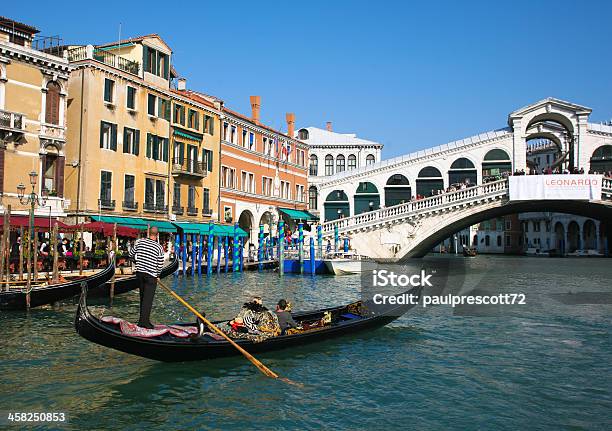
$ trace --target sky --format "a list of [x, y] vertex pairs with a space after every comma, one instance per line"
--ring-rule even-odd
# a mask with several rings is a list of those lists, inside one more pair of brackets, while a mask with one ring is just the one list
[[175, 69], [187, 79], [187, 87], [222, 98], [227, 106], [250, 115], [249, 95], [261, 95], [261, 120], [274, 128], [286, 130], [285, 112], [295, 112], [297, 127], [313, 126], [323, 128], [331, 120], [335, 132], [350, 133], [385, 144], [383, 156], [388, 158], [507, 126], [508, 113], [549, 96], [592, 107], [591, 122], [612, 120], [612, 2], [608, 1], [434, 1], [263, 1], [191, 1], [173, 2], [103, 1], [88, 8], [83, 1], [63, 0], [61, 8], [30, 1], [27, 8], [19, 2], [6, 2], [0, 14], [38, 27], [43, 35], [58, 35], [68, 44], [94, 44], [116, 41], [120, 30], [123, 38], [157, 32], [173, 49]]

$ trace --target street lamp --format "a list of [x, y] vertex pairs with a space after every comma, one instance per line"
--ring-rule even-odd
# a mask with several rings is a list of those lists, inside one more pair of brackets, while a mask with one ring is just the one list
[[26, 186], [22, 183], [19, 183], [17, 187], [19, 200], [22, 205], [30, 205], [29, 218], [29, 231], [27, 239], [28, 260], [27, 263], [28, 272], [27, 277], [27, 286], [26, 303], [29, 308], [29, 304], [32, 276], [32, 264], [36, 265], [36, 262], [32, 262], [33, 258], [33, 249], [31, 240], [34, 234], [34, 216], [35, 206], [46, 206], [47, 194], [44, 189], [40, 196], [35, 192], [35, 188], [37, 181], [38, 174], [33, 170], [29, 175], [31, 187], [31, 191], [29, 195], [25, 195]]

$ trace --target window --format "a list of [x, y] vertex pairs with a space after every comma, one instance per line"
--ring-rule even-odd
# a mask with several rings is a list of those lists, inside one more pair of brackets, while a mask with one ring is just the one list
[[59, 84], [53, 81], [51, 81], [47, 84], [46, 89], [47, 89], [45, 101], [45, 122], [50, 124], [60, 125], [60, 117], [59, 113], [60, 103], [60, 88]]
[[255, 151], [255, 134], [251, 132], [249, 134], [248, 148], [251, 150]]
[[222, 135], [222, 139], [226, 141], [228, 141], [229, 136], [228, 133], [229, 124], [225, 122], [223, 124]]
[[232, 207], [228, 206], [225, 206], [224, 209], [224, 219], [226, 223], [231, 223], [233, 220], [232, 211]]
[[157, 180], [150, 178], [145, 178], [145, 199], [144, 210], [166, 211], [165, 202], [165, 180]]
[[126, 107], [133, 110], [136, 109], [136, 88], [129, 86], [127, 86], [127, 90]]
[[213, 154], [212, 150], [203, 149], [202, 152], [202, 161], [205, 168], [208, 172], [212, 172], [213, 170]]
[[316, 186], [313, 186], [309, 187], [309, 208], [312, 209], [316, 210], [317, 208], [317, 191]]
[[248, 133], [246, 129], [243, 129], [242, 132], [242, 146], [246, 148], [248, 148], [248, 143], [247, 139]]
[[133, 205], [135, 200], [135, 176], [127, 174], [124, 177], [124, 199], [125, 203]]
[[108, 171], [101, 171], [100, 196], [101, 206], [106, 206], [110, 205], [112, 193], [111, 194], [112, 188], [112, 173]]
[[176, 212], [180, 212], [181, 202], [181, 186], [179, 183], [175, 182], [173, 188], [172, 211], [176, 213]]
[[510, 235], [506, 235], [505, 238], [505, 245], [506, 247], [510, 247], [511, 245], [511, 237]]
[[212, 135], [214, 134], [214, 120], [212, 116], [206, 115], [204, 117], [204, 132], [209, 134]]
[[157, 50], [147, 46], [143, 44], [143, 69], [144, 71], [169, 80], [169, 56]]
[[325, 174], [326, 176], [333, 175], [334, 171], [334, 169], [333, 162], [334, 164], [333, 156], [328, 154], [325, 158]]
[[345, 159], [344, 155], [341, 154], [336, 157], [336, 172], [343, 172], [345, 169]]
[[302, 185], [296, 184], [295, 188], [296, 192], [295, 196], [297, 201], [302, 202], [306, 201], [305, 200], [304, 191], [304, 186]]
[[296, 152], [296, 163], [300, 166], [305, 166], [305, 151], [300, 149], [299, 148]]
[[49, 194], [54, 194], [58, 192], [57, 183], [57, 179], [58, 159], [57, 155], [47, 153], [44, 157], [44, 164], [43, 169], [44, 179], [43, 188], [46, 189]]
[[187, 170], [190, 172], [196, 172], [197, 161], [198, 155], [198, 150], [197, 146], [192, 145], [188, 145], [187, 148], [187, 157], [188, 155], [187, 164]]
[[375, 163], [375, 156], [371, 154], [369, 154], [366, 158], [366, 165], [370, 165], [374, 163]]
[[210, 189], [206, 188], [203, 188], [203, 213], [206, 214], [211, 214], [210, 201]]
[[235, 168], [230, 168], [222, 165], [221, 170], [221, 187], [230, 188], [236, 188], [235, 186], [235, 182], [236, 172]]
[[156, 209], [163, 209], [163, 208], [165, 204], [165, 181], [161, 180], [156, 180], [155, 183], [155, 197]]
[[167, 162], [169, 154], [169, 142], [168, 138], [161, 137], [154, 135], [150, 133], [147, 133], [146, 152], [146, 157], [154, 160]]
[[357, 167], [357, 160], [355, 155], [353, 154], [352, 154], [348, 156], [348, 168], [349, 170], [354, 169]]
[[104, 101], [108, 103], [114, 103], [114, 85], [115, 85], [114, 81], [107, 78], [105, 78], [104, 93]]
[[316, 155], [311, 153], [310, 157], [309, 174], [312, 176], [317, 176], [318, 174], [318, 159]]
[[540, 221], [534, 221], [533, 224], [534, 229], [532, 230], [535, 232], [540, 232]]
[[176, 123], [180, 124], [184, 126], [185, 124], [185, 107], [181, 105], [175, 103], [174, 107], [174, 111], [173, 122]]
[[273, 140], [270, 138], [269, 140], [267, 137], [263, 137], [262, 141], [263, 143], [263, 153], [269, 157], [273, 157], [274, 155]]
[[500, 247], [502, 246], [502, 237], [498, 235], [497, 238], [497, 246]]
[[302, 140], [306, 140], [309, 139], [309, 134], [308, 130], [304, 129], [300, 129], [298, 132], [298, 139]]
[[194, 129], [199, 130], [199, 114], [196, 110], [189, 109], [188, 118], [188, 127]]
[[490, 246], [490, 237], [491, 236], [487, 235], [485, 237], [485, 244], [487, 247]]
[[131, 154], [135, 155], [139, 155], [139, 149], [140, 131], [128, 127], [124, 127], [123, 142], [123, 153]]
[[232, 144], [236, 144], [237, 136], [237, 127], [232, 125], [230, 129], [230, 141]]
[[145, 198], [144, 209], [154, 209], [155, 203], [154, 205], [155, 199], [155, 180], [146, 177], [145, 182]]
[[148, 94], [147, 103], [147, 111], [148, 115], [152, 116], [156, 116], [156, 112], [157, 98], [156, 96], [152, 94]]
[[100, 148], [116, 151], [117, 149], [117, 125], [103, 121], [102, 120], [100, 130]]
[[505, 230], [509, 231], [510, 229], [511, 231], [511, 220], [507, 219], [505, 221]]
[[195, 186], [191, 185], [190, 185], [188, 189], [188, 212], [193, 212], [197, 211], [195, 202], [196, 198], [196, 193]]
[[184, 157], [185, 153], [184, 148], [184, 143], [175, 141], [174, 146], [173, 159], [173, 163], [178, 164], [182, 166], [184, 162]]
[[273, 179], [268, 177], [262, 177], [262, 194], [266, 196], [272, 196], [272, 189]]
[[256, 193], [255, 186], [255, 178], [253, 173], [242, 171], [241, 174], [241, 190], [248, 193]]
[[[170, 101], [162, 98], [158, 98], [158, 117], [170, 121]], [[184, 118], [183, 121], [184, 123]]]
[[280, 197], [284, 199], [290, 200], [291, 198], [291, 186], [289, 182], [281, 180], [280, 185]]

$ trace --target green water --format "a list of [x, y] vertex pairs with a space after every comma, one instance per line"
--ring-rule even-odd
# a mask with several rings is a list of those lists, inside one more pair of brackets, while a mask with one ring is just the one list
[[[560, 294], [596, 293], [594, 302], [606, 302], [596, 292], [612, 293], [612, 267], [608, 259], [540, 259], [479, 256], [461, 261], [470, 277], [464, 285], [475, 284], [476, 288], [526, 293], [527, 305], [520, 307], [451, 308], [444, 306], [416, 309], [388, 326], [370, 333], [262, 355], [258, 358], [279, 374], [306, 385], [302, 390], [264, 377], [241, 357], [197, 363], [164, 364], [121, 353], [85, 341], [75, 333], [72, 324], [76, 306], [70, 303], [23, 313], [0, 313], [0, 412], [66, 412], [68, 424], [13, 426], [0, 423], [0, 429], [190, 430], [209, 429], [381, 429], [612, 430], [612, 318], [612, 303], [570, 305], [574, 297]], [[230, 318], [249, 295], [261, 295], [269, 305], [282, 296], [293, 301], [297, 309], [322, 307], [345, 303], [359, 297], [359, 277], [311, 277], [287, 276], [282, 280], [274, 273], [243, 273], [201, 278], [167, 278], [178, 292], [214, 319]], [[190, 315], [160, 289], [155, 298], [154, 323], [190, 319]], [[111, 314], [137, 320], [138, 292], [116, 298]]]

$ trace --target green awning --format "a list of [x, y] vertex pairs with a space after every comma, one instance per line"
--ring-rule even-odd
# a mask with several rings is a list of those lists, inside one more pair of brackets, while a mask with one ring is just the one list
[[179, 228], [183, 230], [184, 233], [189, 234], [200, 234], [207, 235], [209, 230], [208, 224], [201, 223], [181, 222], [174, 222], [173, 224]]
[[[194, 234], [209, 235], [209, 224], [207, 223], [174, 222], [174, 225], [183, 230], [184, 233], [189, 234]], [[214, 224], [213, 231], [213, 235], [223, 237], [227, 236], [232, 237], [234, 236], [234, 225], [226, 225]], [[240, 228], [238, 228], [237, 233], [237, 237], [247, 237], [247, 232]]]
[[307, 211], [284, 208], [279, 208], [279, 212], [280, 211], [288, 216], [294, 220], [307, 221], [315, 221], [319, 218], [312, 214]]
[[203, 139], [203, 135], [196, 133], [182, 130], [178, 130], [176, 127], [173, 131], [174, 136], [178, 136], [193, 140], [200, 141]]
[[161, 220], [151, 220], [139, 218], [127, 217], [105, 216], [92, 216], [92, 219], [96, 221], [100, 221], [108, 223], [116, 223], [119, 225], [145, 230], [150, 226], [156, 226], [160, 232], [176, 232], [176, 227], [172, 223]]

